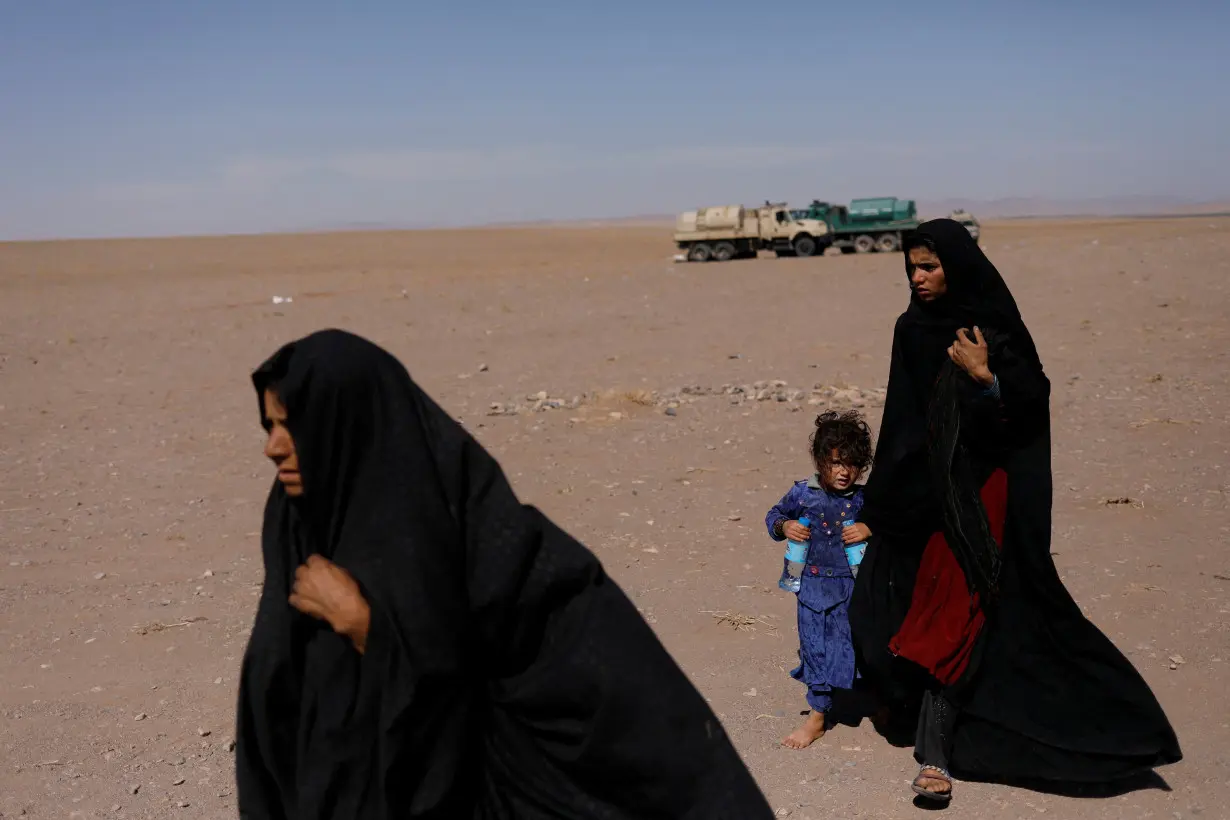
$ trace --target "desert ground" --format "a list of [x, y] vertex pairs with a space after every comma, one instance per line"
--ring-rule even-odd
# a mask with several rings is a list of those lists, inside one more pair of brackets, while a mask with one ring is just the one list
[[[235, 817], [232, 744], [237, 675], [261, 581], [259, 517], [271, 479], [248, 372], [284, 341], [327, 325], [356, 330], [397, 353], [418, 381], [498, 456], [518, 492], [595, 550], [715, 708], [780, 817], [902, 818], [919, 816], [907, 786], [915, 771], [909, 749], [888, 745], [868, 724], [840, 726], [802, 753], [778, 746], [805, 707], [802, 687], [786, 675], [795, 662], [794, 600], [776, 588], [782, 549], [766, 535], [762, 517], [793, 481], [808, 474], [807, 440], [817, 409], [859, 403], [878, 427], [893, 322], [909, 296], [899, 254], [697, 264], [675, 263], [669, 226], [621, 226], [0, 244], [0, 710], [0, 812], [5, 817]], [[960, 818], [1230, 818], [1230, 506], [1230, 423], [1230, 218], [1195, 217], [1165, 220], [1015, 221], [987, 224], [982, 240], [1017, 296], [1053, 383], [1054, 557], [1073, 596], [1149, 680], [1179, 733], [1186, 758], [1139, 791], [1092, 799], [957, 782], [949, 816]], [[723, 389], [749, 385], [752, 397]]]

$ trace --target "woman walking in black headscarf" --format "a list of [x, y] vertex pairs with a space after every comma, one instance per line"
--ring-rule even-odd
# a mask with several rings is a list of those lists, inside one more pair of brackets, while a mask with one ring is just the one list
[[950, 219], [927, 221], [905, 242], [906, 266], [912, 289], [910, 307], [896, 322], [884, 418], [860, 522], [871, 537], [852, 598], [849, 617], [865, 675], [889, 702], [917, 704], [922, 695], [914, 755], [922, 768], [912, 788], [926, 798], [945, 802], [951, 798], [951, 771], [968, 778], [1018, 782], [1086, 783], [1115, 781], [1182, 758], [1176, 737], [1156, 698], [1132, 665], [1080, 610], [1062, 584], [1051, 556], [1050, 386], [1032, 340], [1006, 284], [963, 226]]
[[256, 371], [254, 380], [278, 478], [268, 498], [263, 531], [264, 586], [242, 673], [238, 713], [237, 766], [240, 817], [256, 820], [343, 820], [386, 818], [768, 818], [773, 815], [716, 717], [592, 554], [533, 508], [519, 503], [494, 459], [422, 392], [394, 357], [363, 339], [338, 331], [323, 331], [286, 346]]

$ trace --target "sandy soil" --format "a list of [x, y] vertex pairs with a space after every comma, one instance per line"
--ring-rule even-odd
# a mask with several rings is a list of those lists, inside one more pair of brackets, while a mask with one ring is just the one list
[[[791, 482], [807, 473], [807, 444], [816, 386], [884, 388], [892, 323], [908, 297], [898, 257], [871, 256], [675, 265], [669, 235], [658, 228], [619, 227], [0, 245], [0, 710], [0, 811], [6, 817], [234, 817], [231, 738], [236, 679], [261, 577], [257, 532], [269, 482], [248, 371], [284, 340], [324, 326], [349, 327], [385, 345], [501, 459], [517, 490], [597, 551], [722, 717], [775, 807], [795, 818], [912, 818], [910, 750], [889, 746], [866, 725], [838, 728], [803, 753], [777, 746], [806, 704], [787, 672], [795, 660], [793, 600], [775, 588], [781, 549], [765, 535], [761, 518]], [[1055, 559], [1077, 601], [1141, 669], [1170, 714], [1188, 759], [1161, 772], [1167, 786], [1093, 801], [959, 782], [951, 817], [1230, 818], [1230, 555], [1227, 546], [1230, 219], [991, 224], [983, 239], [1017, 295], [1054, 383]], [[801, 400], [732, 402], [719, 388], [776, 379], [804, 392]], [[492, 403], [523, 405], [541, 391], [579, 407], [492, 416]], [[703, 387], [684, 400], [670, 416], [654, 392]], [[719, 613], [747, 616], [753, 628], [735, 629]], [[867, 413], [878, 424], [875, 395], [869, 391]]]

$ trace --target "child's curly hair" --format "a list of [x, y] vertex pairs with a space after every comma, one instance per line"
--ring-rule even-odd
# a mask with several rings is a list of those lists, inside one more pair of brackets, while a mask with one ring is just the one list
[[858, 470], [860, 475], [871, 465], [873, 453], [871, 429], [856, 409], [842, 413], [827, 411], [819, 415], [815, 421], [816, 429], [811, 437], [812, 453], [817, 470], [823, 475], [833, 459], [833, 451], [837, 452], [837, 460]]

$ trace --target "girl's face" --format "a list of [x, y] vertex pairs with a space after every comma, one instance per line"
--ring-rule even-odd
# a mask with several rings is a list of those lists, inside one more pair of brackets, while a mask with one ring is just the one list
[[265, 454], [277, 467], [277, 476], [288, 496], [297, 497], [303, 495], [303, 486], [294, 441], [286, 425], [287, 417], [286, 409], [274, 391], [266, 390], [264, 394], [265, 424], [268, 436], [264, 450]]
[[911, 247], [908, 254], [911, 287], [920, 300], [928, 303], [940, 298], [947, 292], [947, 283], [942, 265], [934, 251], [926, 247]]
[[833, 450], [827, 463], [823, 468], [821, 480], [826, 489], [840, 491], [844, 491], [850, 488], [858, 478], [859, 470], [847, 463], [843, 462], [837, 450]]

